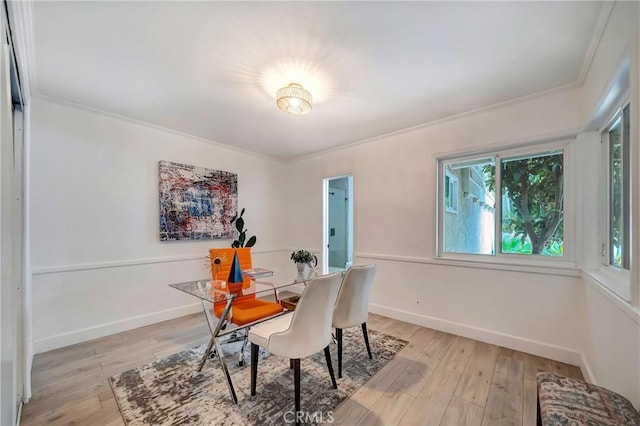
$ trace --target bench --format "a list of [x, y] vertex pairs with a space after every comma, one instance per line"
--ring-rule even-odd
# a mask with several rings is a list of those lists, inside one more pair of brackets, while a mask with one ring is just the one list
[[640, 425], [640, 414], [635, 409], [629, 400], [618, 394], [602, 387], [587, 383], [581, 380], [550, 373], [537, 373], [537, 424], [543, 426], [578, 425], [595, 425], [609, 426]]

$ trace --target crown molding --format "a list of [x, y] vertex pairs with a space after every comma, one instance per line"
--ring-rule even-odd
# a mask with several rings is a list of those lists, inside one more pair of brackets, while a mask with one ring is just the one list
[[102, 115], [124, 121], [173, 134], [226, 149], [276, 162], [284, 162], [284, 159], [277, 157], [259, 153], [208, 139], [165, 127], [111, 112], [54, 97], [49, 96], [38, 93], [34, 93], [32, 98], [88, 112], [95, 114]]
[[590, 70], [603, 37], [605, 31], [609, 23], [615, 3], [616, 2], [602, 2], [601, 7], [591, 39], [585, 55], [578, 79], [580, 86], [583, 86], [587, 76]]
[[582, 88], [589, 73], [602, 39], [611, 17], [615, 2], [603, 2], [597, 18], [595, 27], [584, 58], [577, 80], [560, 86], [463, 112], [439, 118], [401, 129], [334, 147], [294, 157], [280, 157], [259, 153], [154, 124], [122, 115], [38, 93], [35, 74], [33, 10], [32, 0], [12, 1], [6, 3], [15, 6], [9, 8], [16, 11], [18, 25], [23, 33], [24, 46], [20, 45], [20, 49], [24, 54], [32, 89], [29, 93], [35, 98], [59, 104], [108, 116], [207, 143], [231, 150], [282, 163], [291, 163], [342, 150], [435, 126], [448, 122], [499, 109], [524, 103], [543, 97]]
[[504, 101], [468, 111], [444, 117], [402, 129], [358, 141], [353, 142], [324, 150], [287, 159], [286, 162], [293, 162], [307, 159], [333, 152], [354, 147], [363, 144], [367, 144], [391, 137], [413, 132], [443, 124], [449, 122], [479, 114], [493, 111], [498, 109], [525, 103], [539, 98], [572, 91], [580, 88], [584, 85], [578, 81], [520, 97], [514, 98]]

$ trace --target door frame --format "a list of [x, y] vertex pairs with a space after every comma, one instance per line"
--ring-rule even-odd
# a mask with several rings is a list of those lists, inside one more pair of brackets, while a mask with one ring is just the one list
[[333, 180], [344, 178], [348, 178], [348, 202], [347, 209], [351, 211], [351, 221], [347, 220], [348, 241], [347, 246], [347, 262], [351, 253], [350, 259], [353, 264], [355, 256], [355, 204], [354, 200], [355, 188], [355, 180], [353, 172], [341, 174], [323, 178], [323, 185], [322, 189], [323, 199], [323, 229], [321, 257], [322, 271], [325, 274], [329, 272], [329, 254], [328, 250], [329, 240], [329, 201], [328, 197], [329, 187], [329, 182]]

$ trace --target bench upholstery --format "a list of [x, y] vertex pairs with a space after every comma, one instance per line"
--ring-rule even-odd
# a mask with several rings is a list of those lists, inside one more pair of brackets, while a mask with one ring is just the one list
[[587, 383], [581, 380], [550, 373], [538, 373], [537, 378], [538, 412], [538, 425], [551, 426], [569, 425], [608, 426], [640, 425], [640, 415], [635, 409], [629, 400], [618, 394], [602, 387]]

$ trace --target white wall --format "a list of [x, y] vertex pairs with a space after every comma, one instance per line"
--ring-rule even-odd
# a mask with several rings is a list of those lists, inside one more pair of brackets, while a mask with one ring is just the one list
[[249, 234], [259, 236], [255, 251], [261, 265], [273, 265], [272, 257], [283, 247], [281, 211], [283, 176], [281, 162], [127, 120], [36, 98], [33, 104], [32, 127], [32, 178], [31, 207], [33, 283], [33, 333], [36, 353], [42, 351], [196, 311], [196, 300], [167, 287], [171, 283], [208, 276], [203, 259], [210, 247], [231, 245], [229, 240], [193, 242], [160, 242], [158, 219], [158, 160], [167, 160], [238, 173], [239, 205], [246, 208], [245, 218]]
[[[34, 101], [31, 204], [34, 325], [35, 350], [44, 350], [198, 310], [192, 299], [167, 288], [167, 283], [201, 277], [205, 273], [200, 259], [212, 243], [159, 243], [157, 233], [157, 161], [162, 159], [239, 172], [240, 205], [246, 206], [249, 231], [259, 236], [256, 256], [261, 265], [283, 265], [288, 261], [285, 246], [319, 250], [322, 244], [322, 178], [354, 174], [355, 260], [357, 264], [378, 262], [379, 271], [372, 299], [372, 310], [397, 318], [581, 365], [588, 377], [624, 394], [640, 407], [640, 326], [636, 310], [625, 306], [590, 280], [581, 278], [580, 269], [518, 271], [435, 259], [436, 221], [436, 156], [569, 137], [575, 164], [583, 161], [576, 175], [582, 185], [595, 177], [584, 141], [595, 139], [579, 133], [596, 128], [604, 113], [604, 98], [634, 36], [637, 40], [638, 3], [616, 3], [584, 86], [498, 106], [284, 164], [144, 125], [43, 100]], [[591, 236], [596, 226], [590, 221], [597, 198], [583, 187], [572, 186], [576, 215], [567, 218], [567, 228], [575, 228], [576, 245], [585, 248], [575, 259], [578, 268], [588, 262], [598, 244]]]
[[497, 108], [358, 145], [295, 161], [289, 168], [291, 192], [297, 196], [290, 200], [290, 241], [305, 247], [320, 247], [322, 240], [322, 178], [349, 173], [354, 174], [355, 254], [357, 264], [376, 262], [380, 266], [371, 302], [375, 311], [417, 323], [514, 347], [576, 363], [581, 362], [577, 354], [583, 337], [581, 323], [584, 294], [578, 270], [561, 272], [574, 276], [545, 275], [542, 269], [536, 273], [522, 273], [491, 269], [472, 268], [434, 260], [436, 235], [436, 157], [445, 153], [462, 151], [568, 134], [580, 126], [580, 114], [576, 112], [580, 100], [578, 91], [566, 91], [526, 102]]
[[[372, 310], [397, 318], [580, 365], [588, 378], [622, 393], [640, 407], [640, 317], [638, 311], [601, 289], [601, 285], [581, 278], [579, 269], [593, 260], [593, 251], [599, 248], [598, 224], [599, 135], [581, 132], [598, 127], [611, 107], [605, 100], [623, 60], [637, 61], [637, 57], [628, 56], [630, 46], [637, 46], [638, 3], [616, 3], [583, 86], [489, 109], [383, 137], [369, 142], [300, 159], [292, 164], [289, 171], [294, 197], [288, 199], [291, 218], [289, 239], [307, 247], [321, 247], [322, 202], [321, 183], [323, 178], [350, 173], [354, 174], [355, 202], [355, 255], [357, 264], [377, 262], [379, 271], [372, 299]], [[436, 156], [484, 149], [492, 146], [503, 147], [523, 142], [559, 138], [570, 134], [573, 161], [568, 169], [578, 180], [568, 190], [567, 209], [575, 208], [575, 215], [566, 218], [565, 229], [575, 229], [575, 267], [553, 276], [543, 269], [521, 272], [486, 268], [434, 259], [436, 246]], [[635, 95], [639, 90], [637, 84], [632, 89]]]
[[[616, 2], [613, 6], [609, 23], [604, 33], [583, 88], [585, 120], [588, 128], [595, 132], [582, 134], [579, 141], [578, 176], [581, 183], [579, 197], [580, 245], [583, 249], [581, 266], [584, 271], [585, 307], [583, 353], [598, 383], [620, 392], [632, 400], [636, 406], [640, 408], [640, 312], [635, 298], [635, 309], [602, 286], [611, 283], [611, 277], [599, 273], [601, 236], [598, 231], [604, 222], [600, 217], [603, 196], [599, 191], [605, 191], [601, 181], [602, 152], [599, 129], [613, 112], [624, 92], [625, 84], [631, 101], [632, 119], [632, 150], [638, 159], [640, 151], [639, 133], [640, 115], [638, 72], [638, 22], [640, 18], [640, 4], [636, 2]], [[632, 188], [632, 200], [637, 204], [632, 220], [636, 235], [634, 244], [638, 245], [637, 234], [640, 223], [637, 206], [640, 201], [640, 180], [636, 164]], [[640, 260], [638, 250], [634, 249], [632, 255], [631, 297], [640, 290], [640, 283], [637, 277]], [[623, 84], [625, 67], [632, 77]]]

